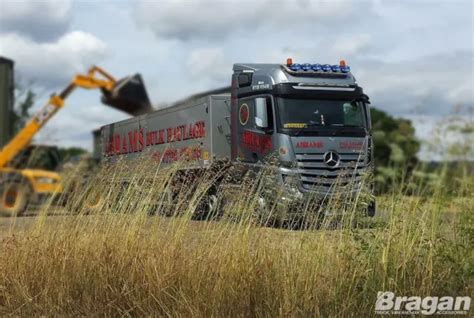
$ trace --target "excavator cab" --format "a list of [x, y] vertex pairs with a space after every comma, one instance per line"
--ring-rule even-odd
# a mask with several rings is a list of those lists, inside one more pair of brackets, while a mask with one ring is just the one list
[[39, 169], [49, 171], [57, 171], [60, 165], [61, 161], [61, 155], [57, 146], [31, 144], [26, 147], [20, 152], [6, 166], [17, 170], [28, 169]]
[[142, 78], [140, 74], [135, 74], [135, 75], [126, 77], [117, 81], [111, 90], [102, 89], [102, 96], [101, 100], [103, 104], [110, 106], [115, 109], [125, 112], [133, 116], [137, 116], [151, 111], [152, 107], [148, 95]]

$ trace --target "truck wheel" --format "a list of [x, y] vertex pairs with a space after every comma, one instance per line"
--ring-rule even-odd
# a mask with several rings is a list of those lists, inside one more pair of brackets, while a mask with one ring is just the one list
[[367, 209], [367, 216], [370, 217], [374, 217], [376, 212], [376, 205], [375, 201], [371, 201], [368, 206]]
[[218, 195], [214, 189], [210, 190], [203, 198], [201, 198], [194, 212], [192, 219], [195, 220], [208, 220], [217, 219], [220, 217], [219, 200]]
[[273, 200], [261, 195], [258, 200], [256, 211], [256, 221], [258, 226], [277, 228], [283, 228], [285, 224], [286, 219], [281, 205], [277, 202], [273, 202]]
[[94, 214], [100, 211], [104, 206], [104, 198], [102, 194], [98, 192], [95, 191], [88, 194], [85, 199], [84, 205], [85, 209], [88, 214]]
[[0, 215], [9, 217], [22, 215], [25, 211], [29, 203], [32, 193], [31, 188], [28, 183], [24, 182], [16, 181], [11, 181], [0, 184]]

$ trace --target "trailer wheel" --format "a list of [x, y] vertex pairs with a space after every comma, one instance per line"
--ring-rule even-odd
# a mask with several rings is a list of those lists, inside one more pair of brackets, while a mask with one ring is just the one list
[[104, 204], [104, 198], [102, 194], [98, 192], [94, 191], [88, 193], [85, 199], [84, 205], [87, 212], [91, 214], [95, 213], [99, 211], [103, 208]]
[[284, 211], [278, 202], [275, 201], [274, 198], [270, 198], [266, 195], [261, 194], [258, 199], [256, 210], [255, 220], [259, 226], [277, 228], [283, 228], [285, 219]]
[[211, 188], [200, 200], [194, 212], [192, 219], [195, 220], [209, 220], [219, 218], [221, 215], [219, 204], [220, 202], [216, 188]]
[[370, 217], [374, 217], [376, 212], [376, 205], [375, 201], [371, 201], [368, 206], [367, 209], [367, 216]]
[[28, 183], [19, 181], [6, 181], [1, 183], [0, 184], [0, 215], [9, 217], [22, 215], [25, 211], [29, 203], [32, 193], [31, 187]]

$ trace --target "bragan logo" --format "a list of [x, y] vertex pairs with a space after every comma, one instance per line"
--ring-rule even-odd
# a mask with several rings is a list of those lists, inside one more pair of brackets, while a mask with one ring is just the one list
[[241, 124], [242, 125], [246, 125], [248, 121], [249, 117], [249, 110], [248, 105], [244, 103], [244, 104], [241, 105], [239, 111], [239, 120]]

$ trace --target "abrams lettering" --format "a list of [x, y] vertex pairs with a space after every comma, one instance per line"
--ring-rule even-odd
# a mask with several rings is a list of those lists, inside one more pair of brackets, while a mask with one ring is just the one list
[[[178, 142], [188, 140], [203, 138], [206, 134], [204, 121], [199, 121], [199, 122], [176, 126], [165, 129], [161, 129], [146, 131], [142, 128], [127, 132], [122, 134], [118, 133], [110, 136], [105, 149], [105, 156], [111, 156], [120, 155], [144, 151], [148, 147], [161, 144]], [[172, 157], [169, 154], [168, 157]]]

